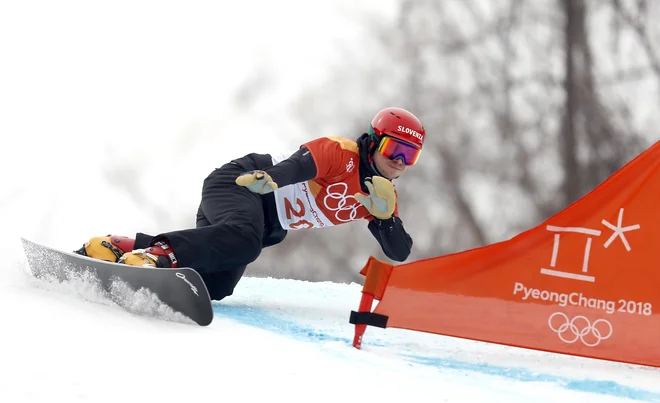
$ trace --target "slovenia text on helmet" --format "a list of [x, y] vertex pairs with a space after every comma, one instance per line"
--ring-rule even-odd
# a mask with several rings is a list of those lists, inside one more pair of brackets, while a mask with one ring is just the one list
[[412, 165], [416, 162], [423, 145], [425, 137], [425, 130], [419, 119], [413, 114], [405, 109], [394, 107], [389, 107], [379, 111], [373, 118], [369, 129], [369, 133], [375, 143], [383, 145], [383, 139], [388, 137], [407, 144], [417, 149], [413, 157], [414, 161], [405, 161], [407, 165]]

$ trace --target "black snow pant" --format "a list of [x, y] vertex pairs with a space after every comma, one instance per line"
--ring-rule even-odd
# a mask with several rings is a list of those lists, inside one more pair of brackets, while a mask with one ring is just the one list
[[279, 225], [273, 194], [259, 195], [235, 184], [235, 179], [244, 172], [256, 169], [262, 169], [272, 166], [271, 156], [262, 154], [250, 154], [214, 170], [203, 183], [201, 200], [196, 219], [196, 228], [174, 231], [160, 234], [154, 237], [139, 232], [136, 237], [136, 248], [143, 248], [159, 240], [165, 240], [172, 248], [177, 258], [179, 267], [190, 267], [199, 272], [208, 289], [211, 299], [220, 300], [232, 294], [235, 287], [243, 275], [248, 265], [257, 259], [263, 248], [280, 243], [288, 233]]

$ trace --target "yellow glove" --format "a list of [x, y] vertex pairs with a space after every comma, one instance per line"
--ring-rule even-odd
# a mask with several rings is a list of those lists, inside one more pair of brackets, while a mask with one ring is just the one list
[[390, 218], [394, 212], [396, 204], [396, 196], [394, 186], [391, 181], [379, 176], [365, 179], [365, 184], [369, 192], [369, 196], [359, 193], [354, 194], [355, 199], [363, 205], [374, 217], [385, 220]]
[[262, 194], [268, 194], [278, 189], [278, 185], [274, 182], [269, 174], [261, 170], [256, 170], [240, 175], [235, 181], [237, 185], [247, 187], [251, 192]]

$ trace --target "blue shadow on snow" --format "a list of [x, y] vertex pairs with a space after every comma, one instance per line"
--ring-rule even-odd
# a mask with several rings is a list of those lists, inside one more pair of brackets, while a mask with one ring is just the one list
[[[570, 390], [599, 394], [647, 402], [655, 402], [660, 403], [660, 394], [645, 390], [619, 384], [612, 381], [590, 380], [581, 380], [547, 374], [535, 373], [526, 369], [494, 366], [486, 364], [464, 362], [452, 359], [427, 357], [406, 354], [401, 355], [411, 362], [432, 367], [475, 372], [487, 375], [504, 377], [525, 382], [551, 382]], [[341, 342], [351, 346], [352, 339], [330, 335], [316, 330], [312, 328], [281, 317], [265, 308], [256, 307], [245, 305], [230, 305], [214, 302], [213, 307], [214, 314], [248, 325], [308, 342]], [[368, 343], [372, 345], [386, 348], [385, 344]]]

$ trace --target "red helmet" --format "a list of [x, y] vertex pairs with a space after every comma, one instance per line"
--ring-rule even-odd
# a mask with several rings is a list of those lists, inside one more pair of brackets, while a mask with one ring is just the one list
[[389, 107], [379, 111], [372, 120], [370, 133], [376, 136], [380, 139], [385, 135], [410, 144], [421, 150], [424, 141], [425, 131], [423, 126], [418, 118], [413, 114], [405, 109], [394, 107]]

